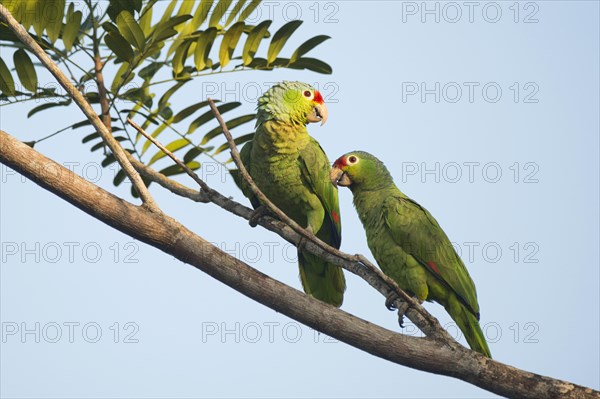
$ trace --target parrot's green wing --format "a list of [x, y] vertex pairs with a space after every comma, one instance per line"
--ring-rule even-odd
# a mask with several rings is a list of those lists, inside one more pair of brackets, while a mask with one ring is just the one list
[[438, 223], [428, 211], [417, 203], [404, 195], [390, 196], [384, 203], [383, 211], [385, 222], [390, 230], [395, 242], [453, 291], [464, 305], [479, 319], [479, 306], [477, 301], [475, 285], [470, 277], [466, 268], [454, 249], [450, 241]]
[[325, 215], [323, 223], [319, 232], [315, 232], [318, 237], [338, 249], [341, 244], [341, 225], [337, 187], [332, 184], [329, 175], [331, 169], [331, 165], [325, 153], [317, 141], [310, 137], [311, 142], [299, 152], [299, 158], [300, 166], [305, 183], [310, 187], [320, 200], [325, 210]]
[[[314, 233], [322, 240], [338, 249], [341, 244], [341, 227], [337, 188], [332, 185], [329, 178], [331, 166], [324, 152], [316, 140], [310, 138], [311, 142], [299, 151], [298, 161], [304, 183], [320, 200], [324, 212], [321, 227]], [[300, 276], [304, 290], [319, 299], [329, 303], [337, 307], [341, 306], [346, 285], [344, 275], [341, 268], [327, 262], [312, 254], [298, 250]]]
[[[242, 192], [250, 201], [254, 208], [257, 208], [260, 204], [259, 200], [254, 195], [241, 175], [240, 171], [237, 169], [233, 169], [229, 171], [233, 178], [235, 183]], [[251, 165], [251, 153], [253, 141], [249, 141], [242, 148], [240, 152], [240, 156], [241, 160], [245, 167], [247, 171], [250, 171]]]

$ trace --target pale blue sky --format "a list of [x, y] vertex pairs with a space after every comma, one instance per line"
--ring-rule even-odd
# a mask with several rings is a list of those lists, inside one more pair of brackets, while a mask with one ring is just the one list
[[[401, 190], [429, 209], [458, 248], [476, 284], [484, 327], [495, 359], [520, 368], [599, 389], [599, 115], [599, 7], [596, 1], [482, 2], [470, 9], [462, 3], [426, 3], [429, 11], [438, 7], [439, 15], [423, 13], [422, 2], [324, 2], [269, 3], [260, 9], [262, 19], [273, 17], [275, 28], [297, 15], [306, 21], [283, 51], [287, 54], [304, 39], [322, 33], [333, 37], [310, 53], [330, 63], [335, 71], [329, 76], [294, 70], [233, 73], [187, 86], [172, 100], [178, 110], [207, 96], [243, 101], [243, 113], [254, 111], [257, 90], [279, 80], [301, 80], [318, 85], [330, 109], [327, 125], [308, 127], [332, 160], [354, 148], [371, 152], [386, 163]], [[384, 361], [321, 335], [250, 300], [200, 272], [110, 228], [1, 166], [1, 309], [0, 396], [5, 397], [345, 397], [491, 398], [496, 396], [458, 380], [416, 371]], [[162, 208], [197, 233], [273, 277], [300, 289], [294, 249], [273, 233], [256, 228], [210, 204], [198, 204], [177, 198], [154, 185], [151, 190]], [[129, 186], [112, 187], [113, 169], [98, 169], [99, 157], [79, 142], [85, 131], [62, 134], [36, 148], [61, 163], [73, 162], [74, 171], [129, 199]], [[1, 128], [25, 141], [37, 138], [83, 118], [74, 107], [26, 118], [27, 106], [0, 107]], [[386, 311], [383, 298], [358, 277], [347, 274], [348, 286], [343, 309], [387, 328], [399, 330], [394, 313]], [[370, 255], [348, 190], [340, 190], [344, 251]], [[208, 162], [202, 174], [211, 186], [245, 203], [227, 174]], [[444, 324], [452, 322], [440, 305], [425, 305]], [[23, 334], [23, 327], [34, 331], [39, 322], [39, 333]]]

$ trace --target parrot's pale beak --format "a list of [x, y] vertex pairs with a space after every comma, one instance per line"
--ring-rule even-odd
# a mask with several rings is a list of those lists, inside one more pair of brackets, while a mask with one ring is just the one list
[[312, 123], [321, 122], [321, 126], [324, 125], [328, 117], [328, 111], [324, 103], [320, 104], [316, 104], [313, 109], [312, 113], [308, 115], [307, 120]]
[[342, 186], [344, 187], [349, 186], [353, 183], [352, 181], [344, 171], [339, 168], [335, 166], [331, 169], [330, 173], [330, 177], [331, 183], [335, 186]]

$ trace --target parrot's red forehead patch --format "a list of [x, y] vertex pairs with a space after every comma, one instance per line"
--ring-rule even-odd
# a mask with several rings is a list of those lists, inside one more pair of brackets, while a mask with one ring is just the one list
[[314, 101], [320, 104], [323, 104], [324, 102], [323, 98], [321, 94], [318, 90], [315, 90], [314, 95], [313, 101]]
[[335, 161], [333, 165], [334, 167], [338, 167], [339, 168], [343, 166], [346, 166], [347, 164], [346, 158], [343, 156], [342, 156]]

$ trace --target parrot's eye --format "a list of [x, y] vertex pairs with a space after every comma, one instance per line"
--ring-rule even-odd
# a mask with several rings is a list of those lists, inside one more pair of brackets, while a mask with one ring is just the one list
[[312, 99], [313, 95], [313, 93], [309, 90], [305, 90], [303, 93], [304, 97], [309, 98], [307, 99]]
[[351, 164], [356, 164], [358, 162], [358, 158], [356, 156], [352, 155], [348, 157], [348, 163]]

